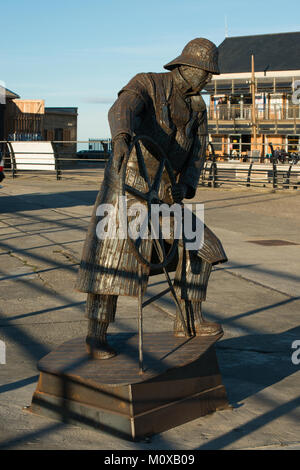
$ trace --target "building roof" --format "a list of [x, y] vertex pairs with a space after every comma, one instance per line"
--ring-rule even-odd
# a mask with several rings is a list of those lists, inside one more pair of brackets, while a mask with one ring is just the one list
[[5, 89], [5, 94], [7, 99], [19, 99], [20, 97], [19, 95], [6, 88]]
[[78, 109], [77, 107], [45, 107], [45, 113], [62, 114], [68, 114], [77, 115]]
[[218, 46], [219, 54], [219, 66], [221, 74], [251, 72], [251, 55], [254, 54], [255, 70], [257, 72], [266, 70], [271, 71], [300, 70], [300, 32], [291, 32], [289, 33], [267, 34], [262, 35], [231, 37], [227, 38]]

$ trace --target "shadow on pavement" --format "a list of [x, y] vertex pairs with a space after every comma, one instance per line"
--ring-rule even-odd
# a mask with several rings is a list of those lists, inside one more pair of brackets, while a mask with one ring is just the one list
[[293, 341], [300, 339], [300, 326], [278, 334], [252, 334], [224, 340], [220, 341], [217, 345], [218, 358], [222, 375], [228, 394], [230, 402], [234, 404], [238, 404], [243, 400], [279, 382], [289, 376], [299, 371], [299, 366], [292, 363], [292, 355], [294, 351], [292, 348]]
[[98, 191], [92, 190], [83, 190], [81, 191], [67, 191], [44, 194], [36, 193], [11, 196], [5, 196], [1, 195], [0, 202], [0, 213], [12, 213], [25, 211], [40, 210], [44, 208], [52, 209], [57, 208], [64, 208], [81, 205], [90, 205], [94, 204]]

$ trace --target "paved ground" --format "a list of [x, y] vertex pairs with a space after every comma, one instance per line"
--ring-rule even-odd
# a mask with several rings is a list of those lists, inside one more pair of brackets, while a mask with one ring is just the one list
[[[115, 450], [144, 449], [300, 449], [299, 405], [300, 365], [292, 363], [292, 343], [300, 338], [299, 318], [300, 295], [299, 281], [300, 277], [300, 192], [285, 191], [274, 193], [267, 190], [231, 189], [198, 189], [197, 199], [205, 203], [205, 220], [223, 242], [230, 262], [213, 270], [204, 310], [208, 319], [221, 321], [225, 333], [217, 348], [218, 359], [232, 409], [218, 412], [155, 436], [146, 442], [134, 443], [99, 432], [61, 423], [29, 414], [22, 407], [30, 405], [38, 377], [36, 362], [64, 341], [86, 334], [86, 321], [83, 316], [85, 296], [74, 290], [74, 282], [87, 225], [100, 181], [90, 175], [85, 181], [81, 178], [66, 178], [59, 182], [49, 177], [20, 177], [15, 180], [7, 178], [0, 189], [0, 339], [6, 343], [6, 365], [0, 365], [0, 447], [6, 449], [100, 449]], [[174, 307], [167, 297], [145, 313], [145, 331], [171, 330]], [[123, 298], [118, 307], [118, 319], [112, 331], [125, 331], [136, 330], [136, 301]], [[150, 292], [155, 294], [163, 285], [163, 278], [151, 278]], [[263, 245], [252, 243], [259, 240], [283, 240], [291, 244]]]

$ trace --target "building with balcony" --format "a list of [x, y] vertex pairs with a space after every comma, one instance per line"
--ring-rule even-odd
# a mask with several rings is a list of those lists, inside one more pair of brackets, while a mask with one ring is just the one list
[[206, 87], [206, 93], [209, 94], [208, 121], [210, 139], [214, 144], [216, 155], [240, 155], [245, 156], [254, 150], [259, 156], [264, 157], [270, 153], [270, 143], [286, 152], [300, 152], [300, 105], [294, 103], [293, 94], [295, 89], [300, 86], [300, 32], [225, 38], [219, 47], [219, 63], [221, 75], [213, 76], [212, 80]]

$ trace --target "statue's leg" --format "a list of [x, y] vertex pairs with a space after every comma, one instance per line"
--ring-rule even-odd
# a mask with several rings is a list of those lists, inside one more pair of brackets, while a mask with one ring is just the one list
[[[223, 332], [221, 325], [217, 323], [213, 322], [206, 321], [203, 317], [202, 310], [202, 302], [195, 302], [181, 299], [180, 302], [181, 306], [187, 326], [189, 334], [189, 336], [213, 336], [219, 334]], [[186, 336], [181, 320], [180, 321], [179, 311], [177, 310], [176, 316], [174, 324], [174, 335], [178, 337], [182, 337]]]
[[[179, 261], [175, 276], [174, 284], [189, 334], [189, 336], [211, 336], [219, 334], [223, 331], [221, 325], [204, 320], [201, 309], [202, 303], [206, 298], [206, 292], [212, 266], [200, 257], [194, 252], [188, 252], [182, 249], [179, 251]], [[180, 317], [178, 308], [174, 324], [174, 336], [186, 336]]]
[[116, 310], [118, 296], [112, 295], [105, 295], [89, 293], [87, 297], [86, 310], [86, 315], [88, 319], [88, 333], [86, 339], [86, 347], [89, 354], [96, 359], [107, 359], [116, 355], [116, 352], [109, 345], [107, 341], [107, 330], [110, 322], [114, 321]]

